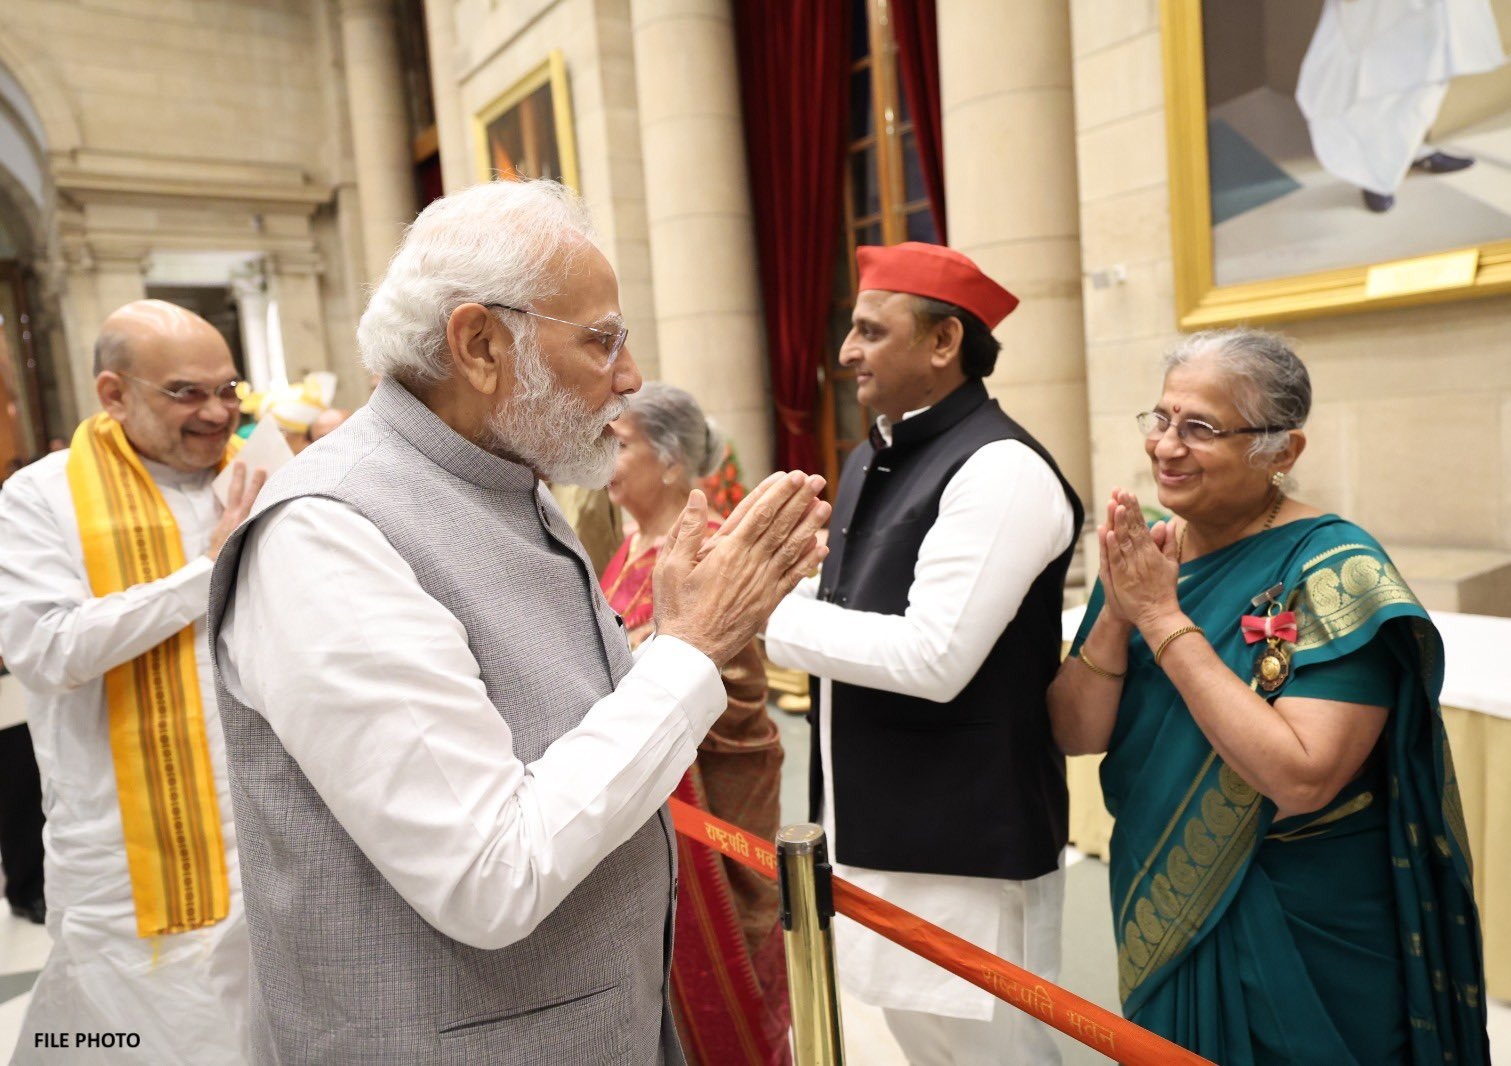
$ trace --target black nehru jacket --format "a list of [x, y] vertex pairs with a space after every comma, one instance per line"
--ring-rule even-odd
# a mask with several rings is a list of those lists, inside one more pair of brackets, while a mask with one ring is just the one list
[[[970, 683], [948, 704], [834, 681], [832, 686], [831, 729], [836, 859], [846, 864], [881, 870], [1027, 880], [1053, 871], [1067, 839], [1068, 802], [1063, 758], [1051, 737], [1045, 693], [1060, 663], [1062, 588], [1074, 547], [1070, 546], [1034, 580], [1021, 606]], [[945, 486], [977, 449], [997, 440], [1018, 440], [1041, 456], [1060, 480], [1078, 531], [1084, 518], [1081, 503], [1046, 450], [991, 399], [980, 380], [970, 380], [925, 412], [894, 425], [890, 448], [875, 434], [850, 454], [840, 483], [818, 597], [847, 609], [896, 615], [904, 614], [920, 545], [937, 518]], [[817, 728], [810, 761], [811, 818], [819, 820], [824, 786]]]

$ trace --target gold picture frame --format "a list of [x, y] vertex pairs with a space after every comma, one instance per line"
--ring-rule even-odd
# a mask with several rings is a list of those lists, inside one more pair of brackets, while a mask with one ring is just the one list
[[1192, 330], [1236, 323], [1289, 320], [1511, 293], [1511, 240], [1501, 240], [1404, 259], [1271, 279], [1219, 286], [1215, 281], [1211, 189], [1209, 181], [1208, 117], [1201, 0], [1161, 0], [1161, 23], [1176, 313], [1180, 329]]
[[543, 61], [472, 118], [478, 179], [482, 181], [506, 179], [516, 176], [554, 178], [580, 192], [577, 156], [564, 54], [554, 49]]

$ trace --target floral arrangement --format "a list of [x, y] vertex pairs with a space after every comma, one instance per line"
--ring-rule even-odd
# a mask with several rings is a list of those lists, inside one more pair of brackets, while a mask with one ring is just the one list
[[746, 495], [746, 490], [741, 481], [740, 467], [732, 442], [726, 442], [723, 457], [718, 468], [704, 479], [700, 485], [708, 500], [711, 512], [726, 518]]

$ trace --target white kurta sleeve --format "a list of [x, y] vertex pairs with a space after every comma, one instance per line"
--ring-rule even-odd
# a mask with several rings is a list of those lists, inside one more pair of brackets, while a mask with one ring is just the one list
[[461, 622], [421, 588], [411, 569], [375, 526], [342, 503], [306, 497], [278, 507], [251, 531], [241, 559], [238, 583], [219, 638], [219, 663], [228, 688], [263, 716], [342, 826], [395, 889], [432, 925], [454, 939], [482, 948], [500, 948], [526, 937], [592, 869], [652, 816], [694, 760], [699, 742], [727, 704], [718, 671], [707, 657], [675, 638], [654, 637], [616, 691], [593, 704], [583, 721], [528, 765], [514, 753], [510, 729], [488, 698]]
[[793, 593], [781, 602], [766, 626], [766, 650], [772, 661], [837, 681], [944, 702], [951, 700], [967, 685], [1016, 613], [1033, 581], [1072, 542], [1072, 510], [1058, 479], [1040, 456], [1018, 441], [1005, 440], [988, 444], [972, 454], [944, 489], [937, 519], [922, 541], [904, 615], [891, 615], [853, 610]]
[[117, 665], [132, 660], [189, 625], [206, 612], [212, 562], [202, 555], [167, 577], [104, 596], [93, 597], [69, 539], [36, 479], [24, 471], [9, 480], [0, 494], [0, 642], [7, 666], [27, 688], [40, 693], [60, 693], [96, 680]]

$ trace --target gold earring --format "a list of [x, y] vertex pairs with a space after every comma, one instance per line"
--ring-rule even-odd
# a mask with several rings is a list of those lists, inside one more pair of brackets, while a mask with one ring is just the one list
[[1283, 471], [1277, 470], [1271, 473], [1270, 480], [1271, 484], [1277, 488], [1281, 486], [1287, 476]]

